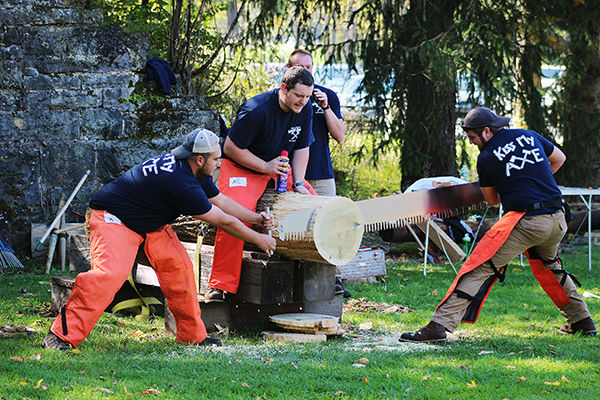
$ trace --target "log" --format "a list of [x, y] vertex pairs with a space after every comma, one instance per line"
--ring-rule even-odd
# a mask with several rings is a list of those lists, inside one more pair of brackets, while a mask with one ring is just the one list
[[353, 259], [359, 248], [364, 230], [361, 213], [357, 205], [349, 199], [336, 196], [312, 196], [289, 192], [279, 194], [269, 187], [258, 201], [257, 212], [263, 211], [268, 205], [273, 216], [279, 221], [297, 211], [305, 209], [316, 209], [310, 220], [307, 237], [294, 240], [281, 240], [277, 231], [273, 231], [273, 237], [277, 239], [277, 246], [276, 253], [290, 259], [342, 265], [346, 264]]
[[[316, 209], [310, 221], [309, 233], [308, 237], [298, 240], [281, 240], [277, 231], [272, 232], [277, 241], [276, 253], [288, 259], [309, 261], [339, 265], [344, 265], [351, 261], [357, 253], [363, 235], [362, 215], [358, 207], [349, 199], [336, 196], [311, 196], [290, 192], [280, 194], [275, 192], [274, 188], [268, 187], [258, 202], [256, 212], [262, 212], [268, 207], [276, 220], [280, 220], [296, 211], [304, 209]], [[203, 244], [213, 245], [216, 234], [216, 228], [191, 217], [181, 216], [171, 225], [181, 241], [195, 242], [198, 235], [204, 227], [204, 239]], [[256, 246], [246, 242], [244, 250], [257, 250]], [[264, 232], [261, 226], [252, 226], [258, 232]]]
[[[587, 232], [588, 220], [587, 214], [588, 214], [586, 210], [582, 211], [572, 211], [571, 214], [573, 219], [568, 223], [568, 233], [576, 233], [579, 228], [579, 233], [583, 233]], [[592, 230], [600, 229], [600, 209], [595, 209], [590, 212], [591, 214]]]

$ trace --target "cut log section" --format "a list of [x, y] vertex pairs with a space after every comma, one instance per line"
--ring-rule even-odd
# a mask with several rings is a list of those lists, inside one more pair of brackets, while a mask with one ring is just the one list
[[297, 343], [318, 343], [323, 342], [327, 340], [327, 336], [324, 334], [311, 334], [297, 333], [285, 332], [263, 331], [262, 334], [265, 340], [270, 340], [283, 341]]
[[305, 333], [310, 334], [324, 334], [328, 336], [341, 336], [344, 332], [339, 325], [335, 328], [325, 328], [321, 329], [313, 327], [301, 327], [285, 325], [281, 325], [277, 324], [278, 327], [280, 327], [286, 331], [295, 332]]
[[[313, 209], [315, 210], [307, 224], [308, 230], [304, 236], [295, 240], [280, 240], [278, 232], [274, 230], [273, 235], [277, 240], [277, 247], [276, 252], [290, 259], [310, 261], [338, 265], [344, 265], [351, 261], [356, 254], [360, 245], [364, 231], [362, 215], [357, 205], [349, 199], [343, 197], [327, 196], [311, 196], [290, 192], [275, 194], [273, 190], [268, 189], [258, 202], [257, 211], [263, 211], [268, 205], [273, 216], [279, 221], [299, 210]], [[297, 228], [302, 230], [301, 225]]]
[[282, 314], [270, 316], [269, 320], [279, 326], [286, 328], [300, 328], [322, 330], [337, 330], [339, 325], [339, 321], [338, 317], [323, 314], [305, 313], [291, 313], [287, 314]]

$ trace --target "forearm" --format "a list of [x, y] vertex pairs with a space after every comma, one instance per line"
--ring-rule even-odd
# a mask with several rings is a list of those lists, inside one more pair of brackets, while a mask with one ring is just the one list
[[243, 206], [236, 201], [220, 193], [216, 198], [216, 200], [210, 199], [212, 203], [216, 205], [224, 211], [224, 212], [237, 218], [244, 222], [251, 224], [260, 224], [264, 221], [261, 215]]
[[346, 131], [346, 127], [344, 122], [342, 119], [338, 118], [336, 114], [329, 108], [324, 114], [328, 130], [332, 138], [339, 143], [344, 139]]
[[226, 155], [234, 161], [239, 164], [247, 168], [260, 173], [264, 173], [266, 162], [255, 155], [251, 151], [247, 149], [243, 149], [234, 144], [229, 138], [227, 138], [223, 149]]
[[309, 149], [307, 146], [306, 148], [295, 150], [294, 153], [291, 165], [294, 183], [304, 181], [307, 166], [309, 157]]
[[218, 226], [223, 231], [232, 236], [245, 241], [257, 244], [260, 237], [260, 233], [256, 232], [245, 225], [239, 220], [235, 218], [231, 218]]

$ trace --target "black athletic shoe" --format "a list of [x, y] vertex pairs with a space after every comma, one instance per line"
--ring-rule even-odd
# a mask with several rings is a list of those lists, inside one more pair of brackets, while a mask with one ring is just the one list
[[196, 345], [203, 346], [221, 346], [222, 344], [221, 340], [217, 338], [212, 338], [214, 337], [207, 336], [204, 341], [201, 342]]
[[63, 340], [56, 335], [51, 331], [49, 331], [46, 336], [42, 342], [41, 346], [44, 348], [56, 350], [66, 351], [71, 349], [71, 345], [67, 342]]
[[206, 303], [215, 302], [224, 302], [225, 296], [224, 291], [216, 288], [209, 287], [204, 295], [205, 301]]
[[431, 321], [426, 326], [416, 331], [412, 332], [408, 332], [402, 333], [399, 339], [400, 342], [411, 342], [420, 343], [422, 342], [427, 343], [446, 342], [446, 330], [444, 326], [435, 322]]
[[581, 333], [582, 336], [596, 336], [597, 332], [596, 327], [590, 316], [572, 324], [566, 324], [562, 325], [559, 329], [560, 332], [566, 334], [572, 334]]

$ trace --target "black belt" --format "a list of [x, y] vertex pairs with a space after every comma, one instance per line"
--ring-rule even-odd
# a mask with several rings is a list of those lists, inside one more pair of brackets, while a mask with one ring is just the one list
[[544, 202], [542, 201], [532, 203], [530, 206], [526, 207], [523, 211], [529, 212], [544, 209], [553, 209], [557, 210], [562, 208], [563, 204], [562, 199], [557, 199], [553, 200]]

